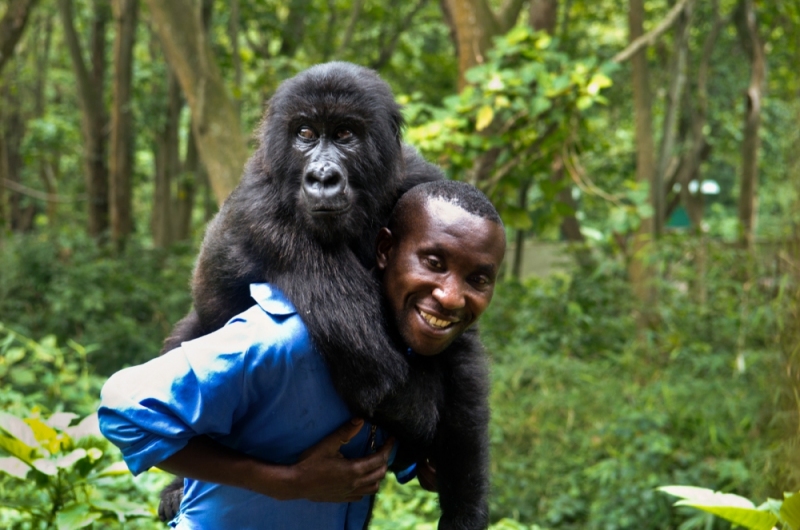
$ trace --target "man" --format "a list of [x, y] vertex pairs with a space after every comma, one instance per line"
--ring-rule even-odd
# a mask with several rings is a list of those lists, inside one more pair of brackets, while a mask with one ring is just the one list
[[[126, 463], [136, 475], [154, 465], [188, 478], [179, 516], [170, 524], [177, 528], [279, 528], [362, 529], [369, 517], [371, 502], [393, 454], [393, 442], [379, 430], [363, 428], [363, 420], [353, 418], [336, 393], [323, 360], [311, 344], [301, 319], [282, 294], [265, 283], [250, 286], [256, 305], [230, 321], [225, 327], [142, 365], [117, 372], [104, 386], [99, 416], [103, 433], [122, 450]], [[413, 355], [437, 355], [478, 319], [491, 300], [495, 279], [505, 251], [505, 232], [496, 211], [481, 193], [464, 183], [436, 182], [416, 187], [400, 199], [388, 227], [381, 230], [377, 242], [377, 261], [387, 303], [395, 319], [396, 328]], [[420, 480], [431, 486], [431, 469], [422, 467]]]

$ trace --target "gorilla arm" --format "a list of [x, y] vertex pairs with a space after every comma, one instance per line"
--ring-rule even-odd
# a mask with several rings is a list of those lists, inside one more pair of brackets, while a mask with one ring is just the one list
[[[339, 249], [312, 256], [289, 272], [278, 276], [274, 281], [293, 303], [304, 321], [315, 343], [324, 356], [336, 389], [354, 413], [376, 418], [383, 427], [389, 424], [403, 425], [403, 430], [389, 429], [393, 432], [403, 432], [416, 441], [432, 441], [438, 421], [438, 405], [435, 372], [425, 375], [416, 370], [403, 351], [393, 343], [387, 334], [381, 307], [380, 285], [371, 273], [363, 268], [354, 254], [348, 249]], [[398, 393], [404, 397], [400, 400], [387, 399]], [[308, 288], [323, 284], [326, 288]]]
[[474, 530], [487, 528], [489, 521], [488, 501], [489, 487], [489, 434], [488, 430], [490, 411], [488, 402], [489, 386], [489, 374], [487, 357], [479, 341], [477, 331], [473, 328], [458, 339], [442, 354], [444, 365], [442, 369], [446, 400], [435, 442], [433, 456], [442, 515], [439, 525], [439, 530]]

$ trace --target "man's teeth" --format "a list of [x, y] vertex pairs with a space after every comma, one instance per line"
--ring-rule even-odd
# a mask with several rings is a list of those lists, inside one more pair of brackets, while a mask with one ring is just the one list
[[449, 327], [453, 322], [443, 320], [435, 317], [421, 310], [420, 311], [421, 315], [428, 323], [434, 327], [441, 328]]

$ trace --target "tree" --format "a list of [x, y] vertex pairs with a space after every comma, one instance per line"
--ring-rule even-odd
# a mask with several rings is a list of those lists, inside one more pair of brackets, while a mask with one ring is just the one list
[[442, 6], [445, 13], [445, 18], [450, 26], [456, 44], [459, 62], [458, 90], [463, 89], [466, 83], [465, 76], [466, 71], [473, 67], [484, 62], [486, 52], [492, 47], [492, 38], [506, 32], [513, 27], [524, 4], [524, 0], [506, 0], [497, 14], [493, 11], [487, 0], [442, 0]]
[[29, 16], [33, 8], [39, 0], [11, 0], [2, 19], [0, 21], [0, 73], [2, 73], [3, 68], [12, 55], [14, 50], [24, 31]]
[[59, 10], [63, 25], [64, 34], [77, 84], [78, 99], [81, 110], [82, 133], [84, 138], [84, 161], [88, 202], [88, 233], [96, 238], [108, 229], [109, 211], [109, 198], [107, 152], [106, 112], [103, 95], [104, 91], [106, 62], [105, 51], [105, 29], [110, 15], [107, 4], [101, 0], [93, 0], [92, 4], [91, 71], [86, 66], [81, 45], [74, 24], [72, 0], [58, 0]]
[[133, 49], [137, 20], [137, 12], [138, 0], [114, 0], [112, 4], [115, 26], [113, 96], [111, 115], [110, 170], [110, 202], [111, 236], [119, 247], [132, 231], [132, 183], [134, 138], [132, 134], [132, 114], [131, 103], [132, 81]]
[[247, 157], [247, 144], [235, 103], [227, 92], [207, 38], [202, 30], [201, 14], [195, 3], [190, 0], [173, 0], [166, 2], [159, 0], [147, 0], [155, 28], [163, 47], [170, 67], [174, 70], [192, 112], [192, 123], [199, 154], [207, 170], [217, 200], [220, 205], [237, 184]]
[[[636, 181], [651, 188], [650, 192], [652, 198], [655, 169], [655, 148], [652, 125], [652, 100], [650, 90], [646, 48], [642, 48], [631, 57], [634, 110], [636, 158]], [[652, 283], [654, 271], [647, 264], [645, 255], [647, 244], [652, 237], [652, 218], [642, 218], [638, 229], [633, 236], [633, 242], [629, 258], [629, 275], [632, 287], [643, 308], [653, 307], [655, 293]], [[643, 0], [630, 0], [628, 20], [629, 26], [629, 38], [632, 43], [644, 35], [643, 25], [645, 14]]]
[[740, 0], [737, 9], [737, 25], [742, 45], [750, 58], [751, 66], [751, 77], [745, 96], [745, 116], [743, 129], [742, 152], [742, 169], [739, 200], [740, 244], [745, 248], [752, 248], [756, 213], [756, 196], [758, 180], [758, 161], [760, 146], [759, 130], [761, 119], [762, 96], [766, 77], [766, 63], [764, 45], [759, 35], [754, 4], [752, 0]]

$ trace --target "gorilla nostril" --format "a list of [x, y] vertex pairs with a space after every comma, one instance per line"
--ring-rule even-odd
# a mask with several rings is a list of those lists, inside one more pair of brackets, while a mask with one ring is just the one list
[[323, 197], [331, 197], [343, 192], [345, 188], [345, 179], [342, 172], [336, 166], [328, 164], [311, 166], [307, 171], [304, 177], [303, 186], [306, 193], [316, 196]]

